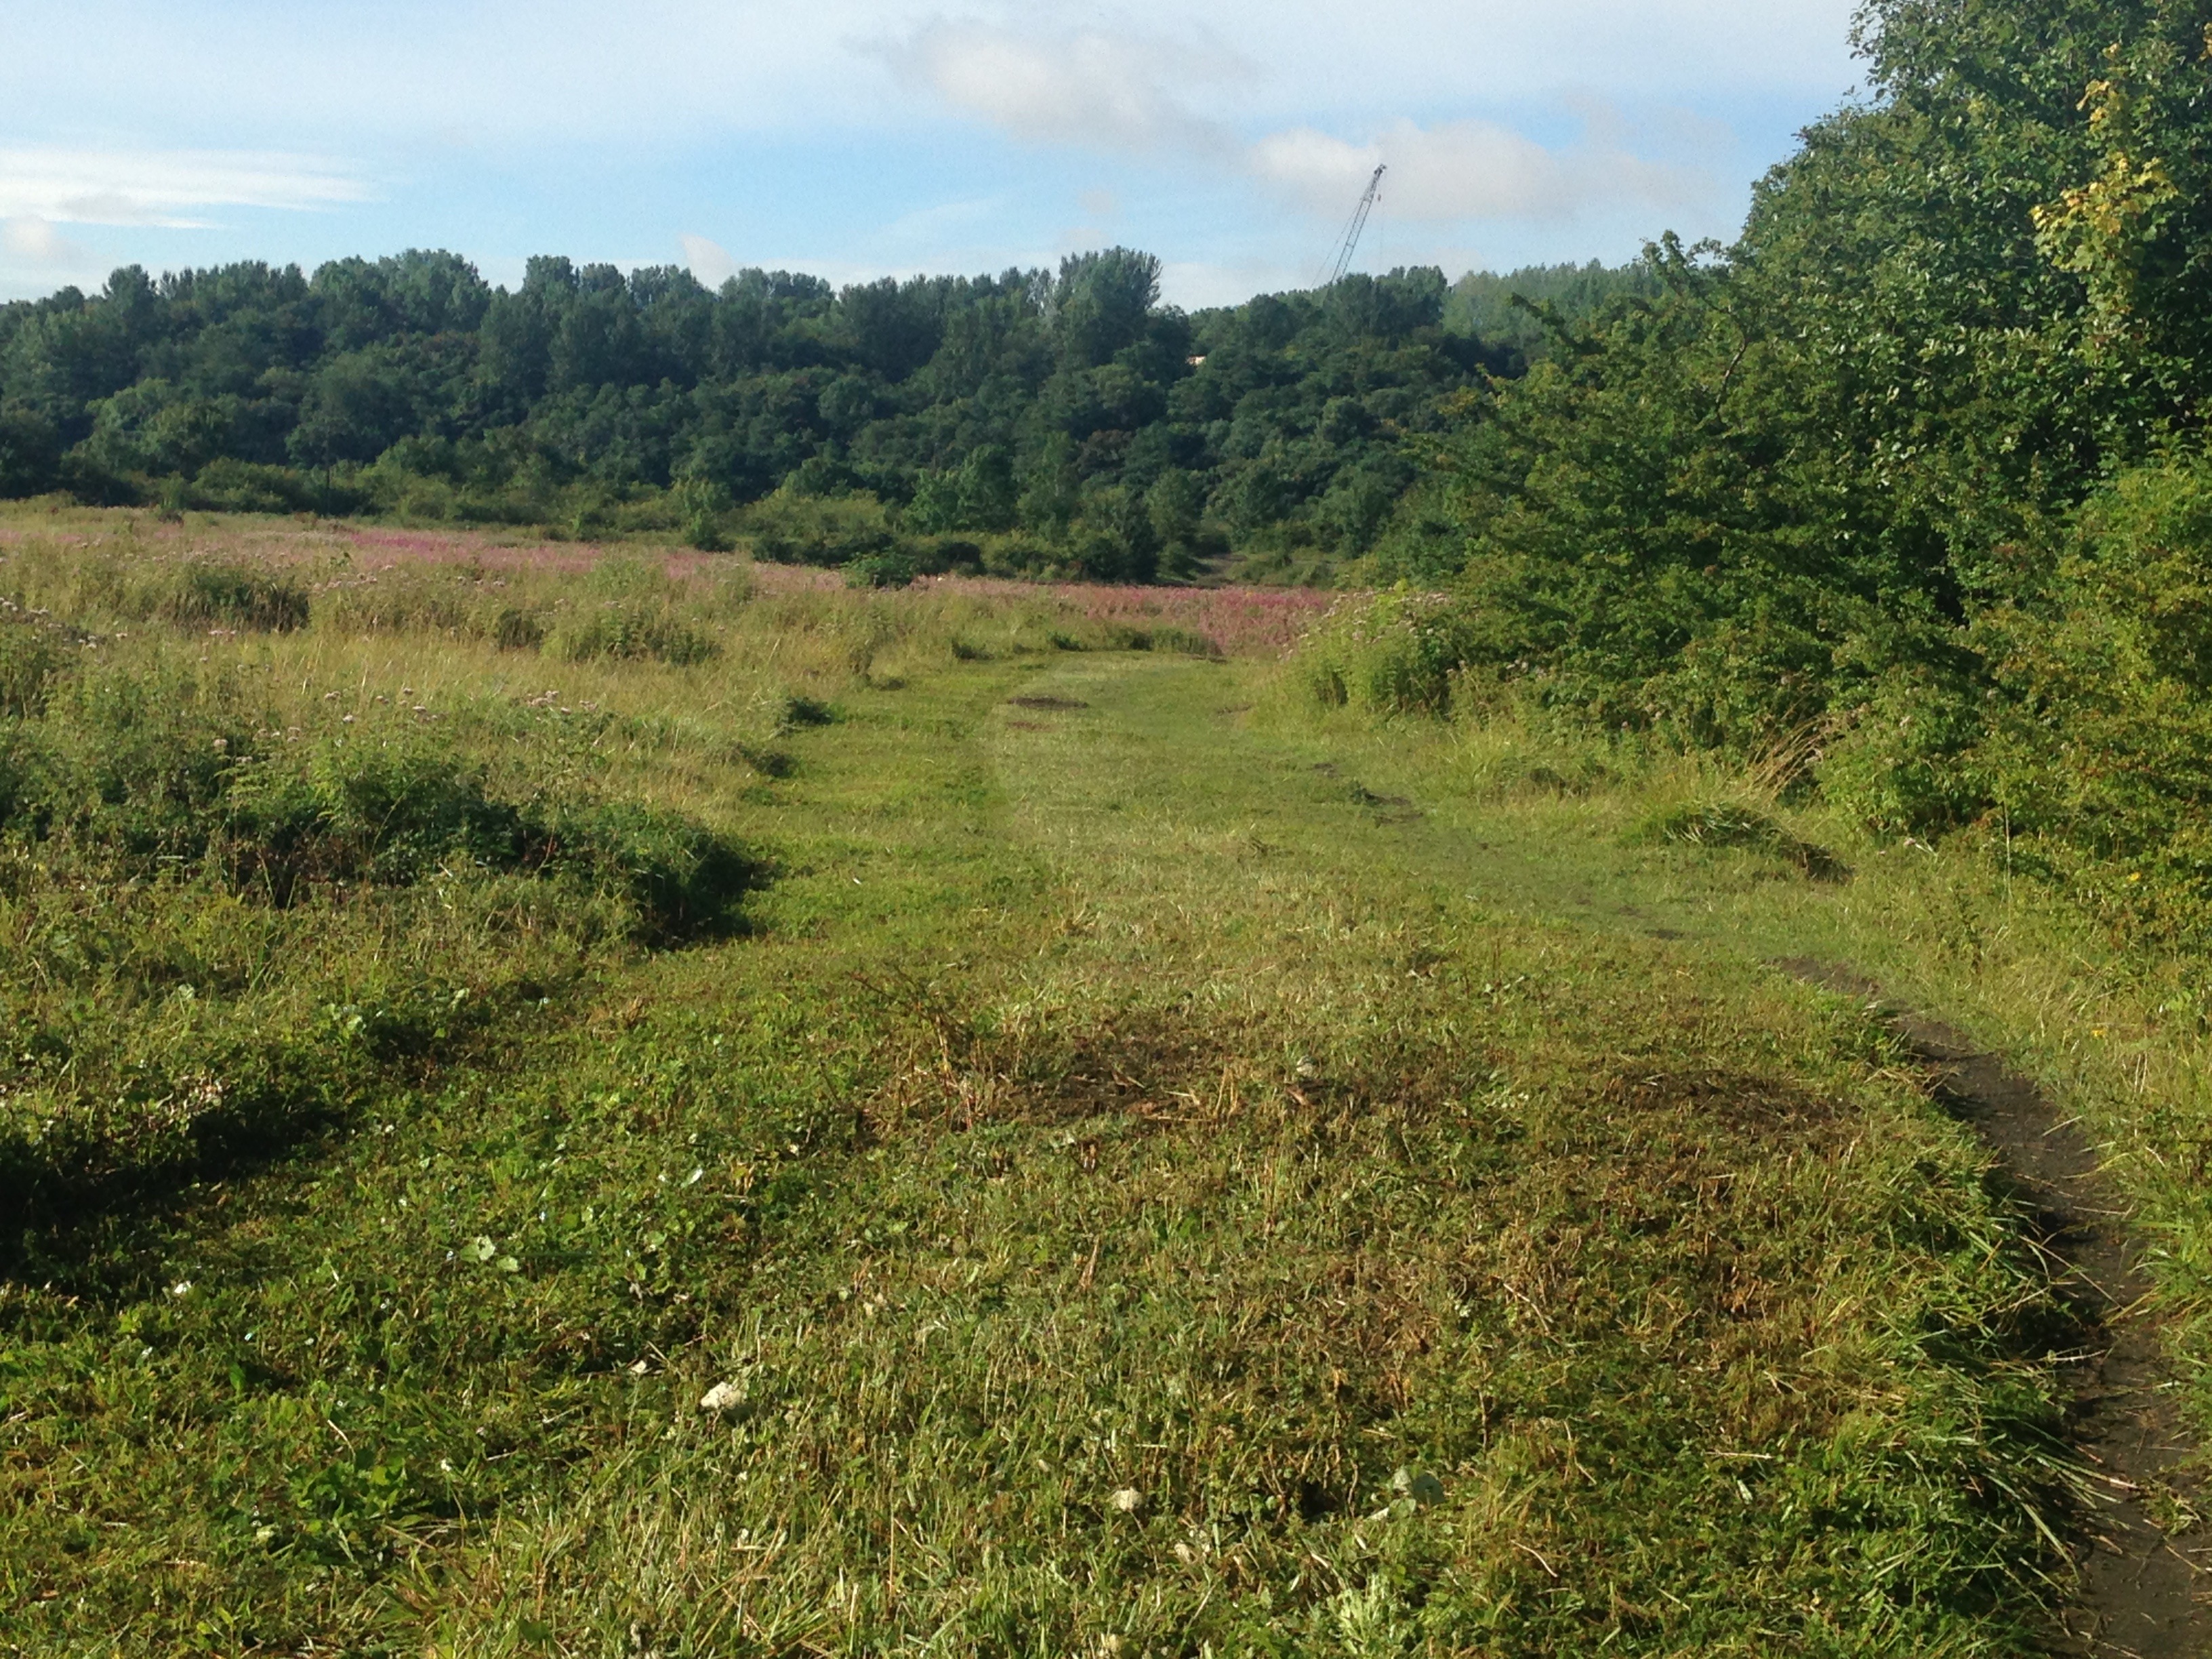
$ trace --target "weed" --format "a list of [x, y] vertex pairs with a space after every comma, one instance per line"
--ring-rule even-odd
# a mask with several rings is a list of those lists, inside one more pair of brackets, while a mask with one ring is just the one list
[[239, 563], [195, 560], [185, 562], [174, 574], [157, 604], [160, 615], [187, 629], [218, 627], [283, 633], [306, 625], [311, 604], [306, 588], [285, 575]]

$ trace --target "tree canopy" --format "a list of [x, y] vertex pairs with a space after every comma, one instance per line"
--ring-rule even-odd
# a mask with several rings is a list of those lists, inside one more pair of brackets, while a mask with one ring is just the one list
[[1520, 358], [1445, 323], [1449, 292], [1441, 271], [1417, 268], [1192, 313], [1160, 304], [1157, 258], [1120, 247], [1066, 258], [1058, 270], [831, 286], [807, 275], [747, 270], [711, 291], [684, 270], [532, 259], [519, 288], [498, 290], [450, 252], [336, 261], [313, 273], [252, 264], [163, 276], [123, 269], [94, 296], [71, 291], [0, 308], [0, 493], [66, 489], [94, 501], [184, 499], [208, 505], [378, 508], [451, 519], [543, 520], [664, 491], [699, 504], [865, 493], [928, 531], [1020, 536], [1048, 562], [1133, 577], [1232, 550], [1278, 562], [1356, 557], [1371, 547], [1419, 469], [1406, 440], [1441, 432], [1458, 399]]
[[2211, 800], [2212, 685], [2197, 592], [2212, 561], [2212, 474], [2200, 412], [2212, 369], [2212, 38], [2200, 9], [2163, 0], [1872, 0], [1858, 24], [1869, 94], [1808, 130], [1798, 151], [1760, 183], [1743, 235], [1730, 247], [1654, 246], [1645, 273], [1578, 325], [1555, 317], [1543, 360], [1479, 406], [1445, 456], [1459, 591], [1453, 648], [1472, 679], [1536, 711], [1754, 755], [1817, 757], [1820, 780], [1882, 823], [1923, 831], [1983, 817], [2042, 836], [2059, 860], [2172, 859], [2178, 883], [2212, 901], [2212, 845], [2199, 830]]

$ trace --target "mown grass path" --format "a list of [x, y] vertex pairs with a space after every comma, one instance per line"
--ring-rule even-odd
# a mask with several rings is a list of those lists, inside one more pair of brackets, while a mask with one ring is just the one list
[[641, 958], [599, 977], [587, 1003], [294, 1163], [119, 1231], [66, 1276], [7, 1285], [0, 1308], [0, 1644], [27, 1652], [855, 1653], [1987, 1653], [2019, 1651], [2043, 1621], [2068, 1488], [2045, 1353], [2069, 1328], [1966, 1132], [1933, 1107], [1879, 1024], [1732, 951], [1653, 940], [1618, 925], [1723, 905], [1735, 876], [1630, 851], [1567, 799], [1488, 810], [1427, 791], [1387, 743], [1257, 719], [1250, 667], [1103, 653], [958, 670], [852, 693], [837, 723], [793, 734], [790, 777], [693, 785], [780, 861], [745, 937]]

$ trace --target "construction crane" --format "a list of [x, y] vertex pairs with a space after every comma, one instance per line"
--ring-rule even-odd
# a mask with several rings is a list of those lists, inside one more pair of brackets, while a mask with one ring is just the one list
[[1354, 255], [1358, 240], [1371, 214], [1379, 199], [1380, 185], [1387, 167], [1378, 164], [1354, 210], [1339, 248], [1326, 286], [1332, 287], [1344, 276]]

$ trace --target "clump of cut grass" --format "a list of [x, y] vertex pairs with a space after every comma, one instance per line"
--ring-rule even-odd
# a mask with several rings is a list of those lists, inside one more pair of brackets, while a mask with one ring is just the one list
[[69, 664], [73, 643], [65, 632], [41, 617], [27, 615], [0, 601], [0, 717], [20, 719], [34, 717], [42, 712], [52, 686]]
[[195, 559], [184, 563], [171, 577], [155, 600], [156, 613], [177, 626], [192, 629], [222, 628], [264, 632], [285, 632], [307, 625], [312, 605], [307, 588], [288, 574], [238, 562]]
[[1630, 832], [1632, 841], [1671, 843], [1695, 848], [1748, 850], [1773, 856], [1819, 881], [1846, 879], [1850, 869], [1831, 851], [1793, 835], [1764, 809], [1739, 800], [1705, 800], [1688, 802], [1653, 813]]
[[691, 611], [689, 592], [661, 569], [635, 559], [610, 559], [592, 568], [581, 584], [588, 600], [551, 629], [546, 641], [547, 652], [559, 659], [574, 662], [650, 660], [677, 667], [690, 667], [713, 661], [720, 653], [720, 643]]

